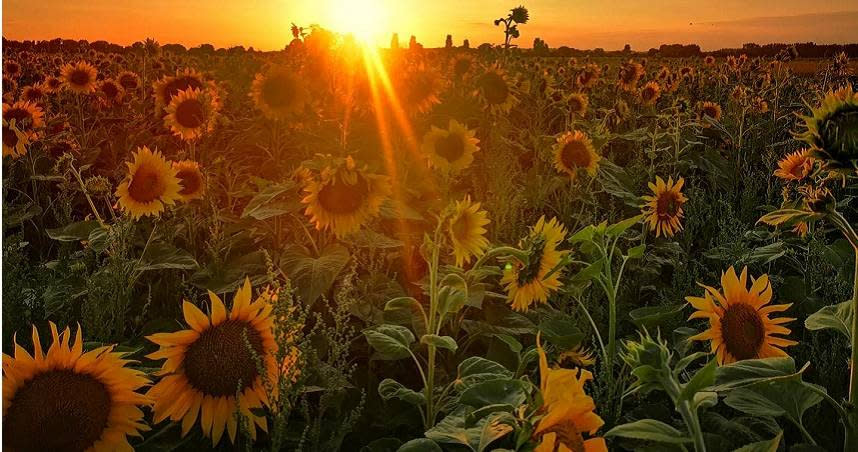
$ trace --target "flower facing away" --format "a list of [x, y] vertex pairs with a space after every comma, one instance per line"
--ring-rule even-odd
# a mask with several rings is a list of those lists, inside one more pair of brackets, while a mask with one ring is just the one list
[[527, 253], [527, 262], [518, 261], [508, 264], [501, 281], [505, 286], [508, 296], [513, 308], [518, 311], [527, 311], [534, 302], [546, 303], [550, 292], [559, 289], [562, 284], [560, 280], [560, 271], [556, 271], [550, 276], [546, 277], [559, 263], [561, 259], [567, 252], [556, 249], [565, 238], [567, 230], [556, 218], [546, 221], [544, 215], [531, 230], [527, 237], [520, 244], [520, 248]]
[[164, 124], [177, 136], [186, 141], [192, 141], [213, 130], [217, 112], [216, 107], [207, 93], [193, 88], [178, 92], [171, 100], [165, 111]]
[[[146, 356], [151, 359], [165, 359], [158, 374], [162, 377], [146, 394], [154, 400], [154, 422], [159, 423], [168, 418], [176, 422], [181, 421], [182, 435], [186, 435], [198, 420], [203, 434], [217, 444], [226, 430], [233, 443], [238, 429], [237, 413], [245, 420], [251, 438], [256, 439], [256, 426], [267, 432], [267, 419], [253, 412], [270, 404], [264, 381], [275, 382], [277, 367], [275, 357], [277, 346], [273, 331], [272, 305], [264, 295], [251, 301], [251, 286], [248, 279], [234, 295], [232, 310], [227, 310], [223, 302], [216, 294], [209, 292], [211, 314], [207, 315], [188, 300], [183, 302], [184, 319], [190, 328], [170, 333], [157, 333], [146, 338], [159, 346], [159, 350]], [[263, 380], [257, 361], [261, 363], [267, 380]]]
[[196, 199], [201, 199], [205, 192], [205, 181], [199, 165], [197, 162], [190, 160], [185, 160], [177, 162], [173, 162], [172, 166], [181, 185], [181, 189], [178, 193], [180, 201], [189, 202]]
[[654, 105], [658, 100], [661, 94], [661, 89], [658, 83], [653, 81], [650, 81], [644, 85], [644, 86], [641, 90], [641, 99], [645, 105]]
[[774, 171], [774, 175], [787, 181], [800, 181], [809, 175], [813, 167], [814, 160], [809, 149], [794, 152], [786, 156], [778, 162], [778, 169]]
[[590, 138], [583, 132], [575, 130], [567, 132], [559, 137], [553, 148], [554, 160], [554, 165], [558, 172], [565, 173], [574, 181], [579, 170], [586, 170], [588, 174], [592, 177], [596, 175], [601, 157], [596, 151]]
[[[534, 437], [541, 440], [533, 452], [608, 452], [604, 438], [592, 436], [605, 423], [595, 412], [595, 401], [584, 391], [584, 385], [593, 378], [591, 372], [581, 369], [550, 368], [545, 352], [537, 337], [537, 348], [539, 355], [540, 390], [542, 394], [544, 415], [539, 421], [534, 431]], [[585, 434], [591, 438], [584, 439]]]
[[455, 120], [451, 119], [446, 130], [433, 126], [423, 139], [422, 150], [429, 162], [430, 166], [446, 171], [459, 172], [470, 166], [474, 159], [474, 153], [479, 150], [478, 144], [479, 140], [475, 137], [476, 131], [470, 130], [464, 125]]
[[176, 170], [167, 162], [159, 151], [152, 151], [146, 146], [137, 149], [133, 156], [133, 162], [126, 162], [129, 171], [124, 181], [119, 184], [116, 191], [120, 207], [136, 219], [149, 215], [158, 216], [164, 210], [166, 205], [172, 205], [180, 198], [179, 193], [181, 189], [180, 181], [176, 176]]
[[326, 167], [318, 176], [310, 175], [304, 182], [304, 191], [308, 194], [302, 199], [302, 203], [307, 205], [305, 213], [315, 225], [318, 230], [330, 230], [339, 238], [356, 231], [366, 222], [377, 215], [382, 204], [388, 196], [391, 190], [389, 179], [383, 175], [371, 174], [364, 168], [358, 168], [353, 159], [349, 156], [344, 163]]
[[663, 235], [669, 238], [682, 229], [681, 220], [684, 215], [682, 208], [687, 199], [681, 192], [685, 179], [681, 177], [674, 183], [672, 177], [666, 182], [658, 175], [655, 182], [647, 184], [654, 194], [641, 197], [646, 201], [642, 209], [650, 230], [656, 232], [656, 237]]
[[68, 64], [64, 65], [61, 70], [61, 76], [64, 86], [69, 90], [77, 94], [88, 94], [96, 91], [97, 70], [87, 62], [81, 61], [74, 65]]
[[34, 347], [32, 355], [19, 345], [14, 344], [14, 357], [3, 354], [3, 447], [9, 450], [26, 451], [34, 450], [71, 451], [132, 451], [127, 436], [141, 436], [139, 432], [150, 430], [144, 423], [141, 407], [150, 404], [149, 399], [136, 391], [150, 382], [142, 372], [126, 366], [132, 362], [123, 358], [125, 354], [113, 351], [113, 346], [103, 346], [84, 353], [82, 333], [78, 327], [73, 344], [68, 327], [60, 335], [55, 324], [50, 323], [53, 342], [47, 352], [43, 352], [37, 330], [34, 326], [32, 336]]
[[812, 114], [804, 118], [806, 131], [799, 136], [812, 147], [814, 156], [822, 160], [827, 168], [840, 171], [848, 171], [858, 168], [858, 92], [854, 92], [851, 87], [845, 87], [836, 91], [830, 92], [824, 97], [820, 105], [812, 110]]
[[482, 255], [489, 246], [488, 240], [484, 237], [487, 231], [484, 227], [490, 222], [486, 210], [480, 210], [480, 203], [472, 202], [468, 196], [465, 200], [456, 202], [452, 216], [448, 219], [448, 228], [449, 236], [453, 246], [453, 252], [457, 266], [461, 267], [465, 264], [470, 262], [471, 258]]
[[748, 283], [747, 266], [738, 277], [731, 266], [721, 277], [722, 290], [703, 285], [705, 292], [703, 297], [685, 297], [696, 310], [688, 319], [705, 318], [709, 320], [709, 329], [692, 337], [692, 340], [711, 341], [711, 351], [715, 353], [719, 364], [727, 364], [747, 359], [754, 359], [788, 355], [780, 347], [796, 345], [796, 341], [774, 336], [790, 334], [790, 330], [782, 325], [796, 319], [787, 317], [769, 318], [770, 314], [787, 310], [792, 304], [771, 305], [772, 290], [767, 274], [752, 280], [750, 289]]
[[303, 81], [291, 70], [284, 68], [275, 68], [264, 74], [257, 74], [252, 84], [250, 95], [256, 106], [266, 118], [273, 120], [282, 120], [287, 119], [302, 112], [309, 99], [309, 94]]
[[644, 74], [644, 67], [639, 63], [630, 61], [624, 64], [620, 67], [618, 78], [618, 84], [623, 90], [630, 91], [634, 91], [636, 88], [639, 81]]

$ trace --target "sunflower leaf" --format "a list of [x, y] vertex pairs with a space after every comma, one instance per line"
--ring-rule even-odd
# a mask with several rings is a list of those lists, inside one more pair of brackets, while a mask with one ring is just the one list
[[854, 314], [851, 300], [834, 305], [826, 306], [809, 316], [805, 321], [805, 328], [812, 331], [827, 329], [831, 329], [839, 332], [845, 336], [851, 342], [851, 327]]
[[616, 426], [605, 434], [605, 437], [617, 437], [666, 443], [677, 444], [689, 443], [693, 441], [675, 428], [660, 421], [652, 419], [644, 419], [633, 422]]

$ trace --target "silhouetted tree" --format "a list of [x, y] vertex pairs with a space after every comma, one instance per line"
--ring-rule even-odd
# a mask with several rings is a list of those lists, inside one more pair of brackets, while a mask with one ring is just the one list
[[393, 49], [399, 49], [400, 47], [398, 33], [393, 33], [392, 36], [390, 44], [390, 48]]
[[453, 45], [452, 35], [448, 34], [446, 37], [445, 46], [446, 49], [450, 49], [454, 46]]
[[470, 43], [468, 39], [464, 39], [463, 43], [462, 48], [466, 49], [470, 49]]

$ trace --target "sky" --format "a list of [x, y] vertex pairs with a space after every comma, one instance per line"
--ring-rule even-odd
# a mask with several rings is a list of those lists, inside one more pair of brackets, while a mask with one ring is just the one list
[[452, 34], [456, 46], [467, 37], [473, 47], [485, 42], [497, 43], [503, 40], [502, 30], [492, 23], [522, 1], [530, 10], [531, 21], [521, 27], [520, 46], [530, 47], [535, 37], [541, 37], [552, 47], [620, 49], [627, 43], [637, 50], [646, 50], [664, 43], [697, 43], [705, 50], [739, 46], [747, 42], [783, 42], [858, 43], [858, 0], [645, 0], [582, 1], [578, 0], [410, 0], [138, 0], [3, 0], [2, 5], [2, 33], [8, 39], [101, 39], [125, 45], [151, 36], [162, 43], [178, 43], [188, 46], [210, 43], [217, 47], [240, 45], [265, 50], [281, 49], [291, 38], [290, 28], [292, 21], [302, 26], [318, 24], [336, 31], [353, 32], [376, 44], [387, 46], [392, 32], [399, 33], [401, 42], [406, 43], [409, 35], [416, 35], [419, 42], [431, 47], [443, 45], [446, 34]]

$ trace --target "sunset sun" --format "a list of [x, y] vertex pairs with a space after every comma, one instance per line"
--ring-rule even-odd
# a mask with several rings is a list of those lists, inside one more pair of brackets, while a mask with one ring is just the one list
[[389, 17], [389, 11], [385, 4], [384, 0], [327, 0], [326, 5], [329, 18], [329, 26], [334, 30], [341, 33], [352, 34], [357, 38], [364, 41], [369, 41], [373, 40], [383, 33]]

